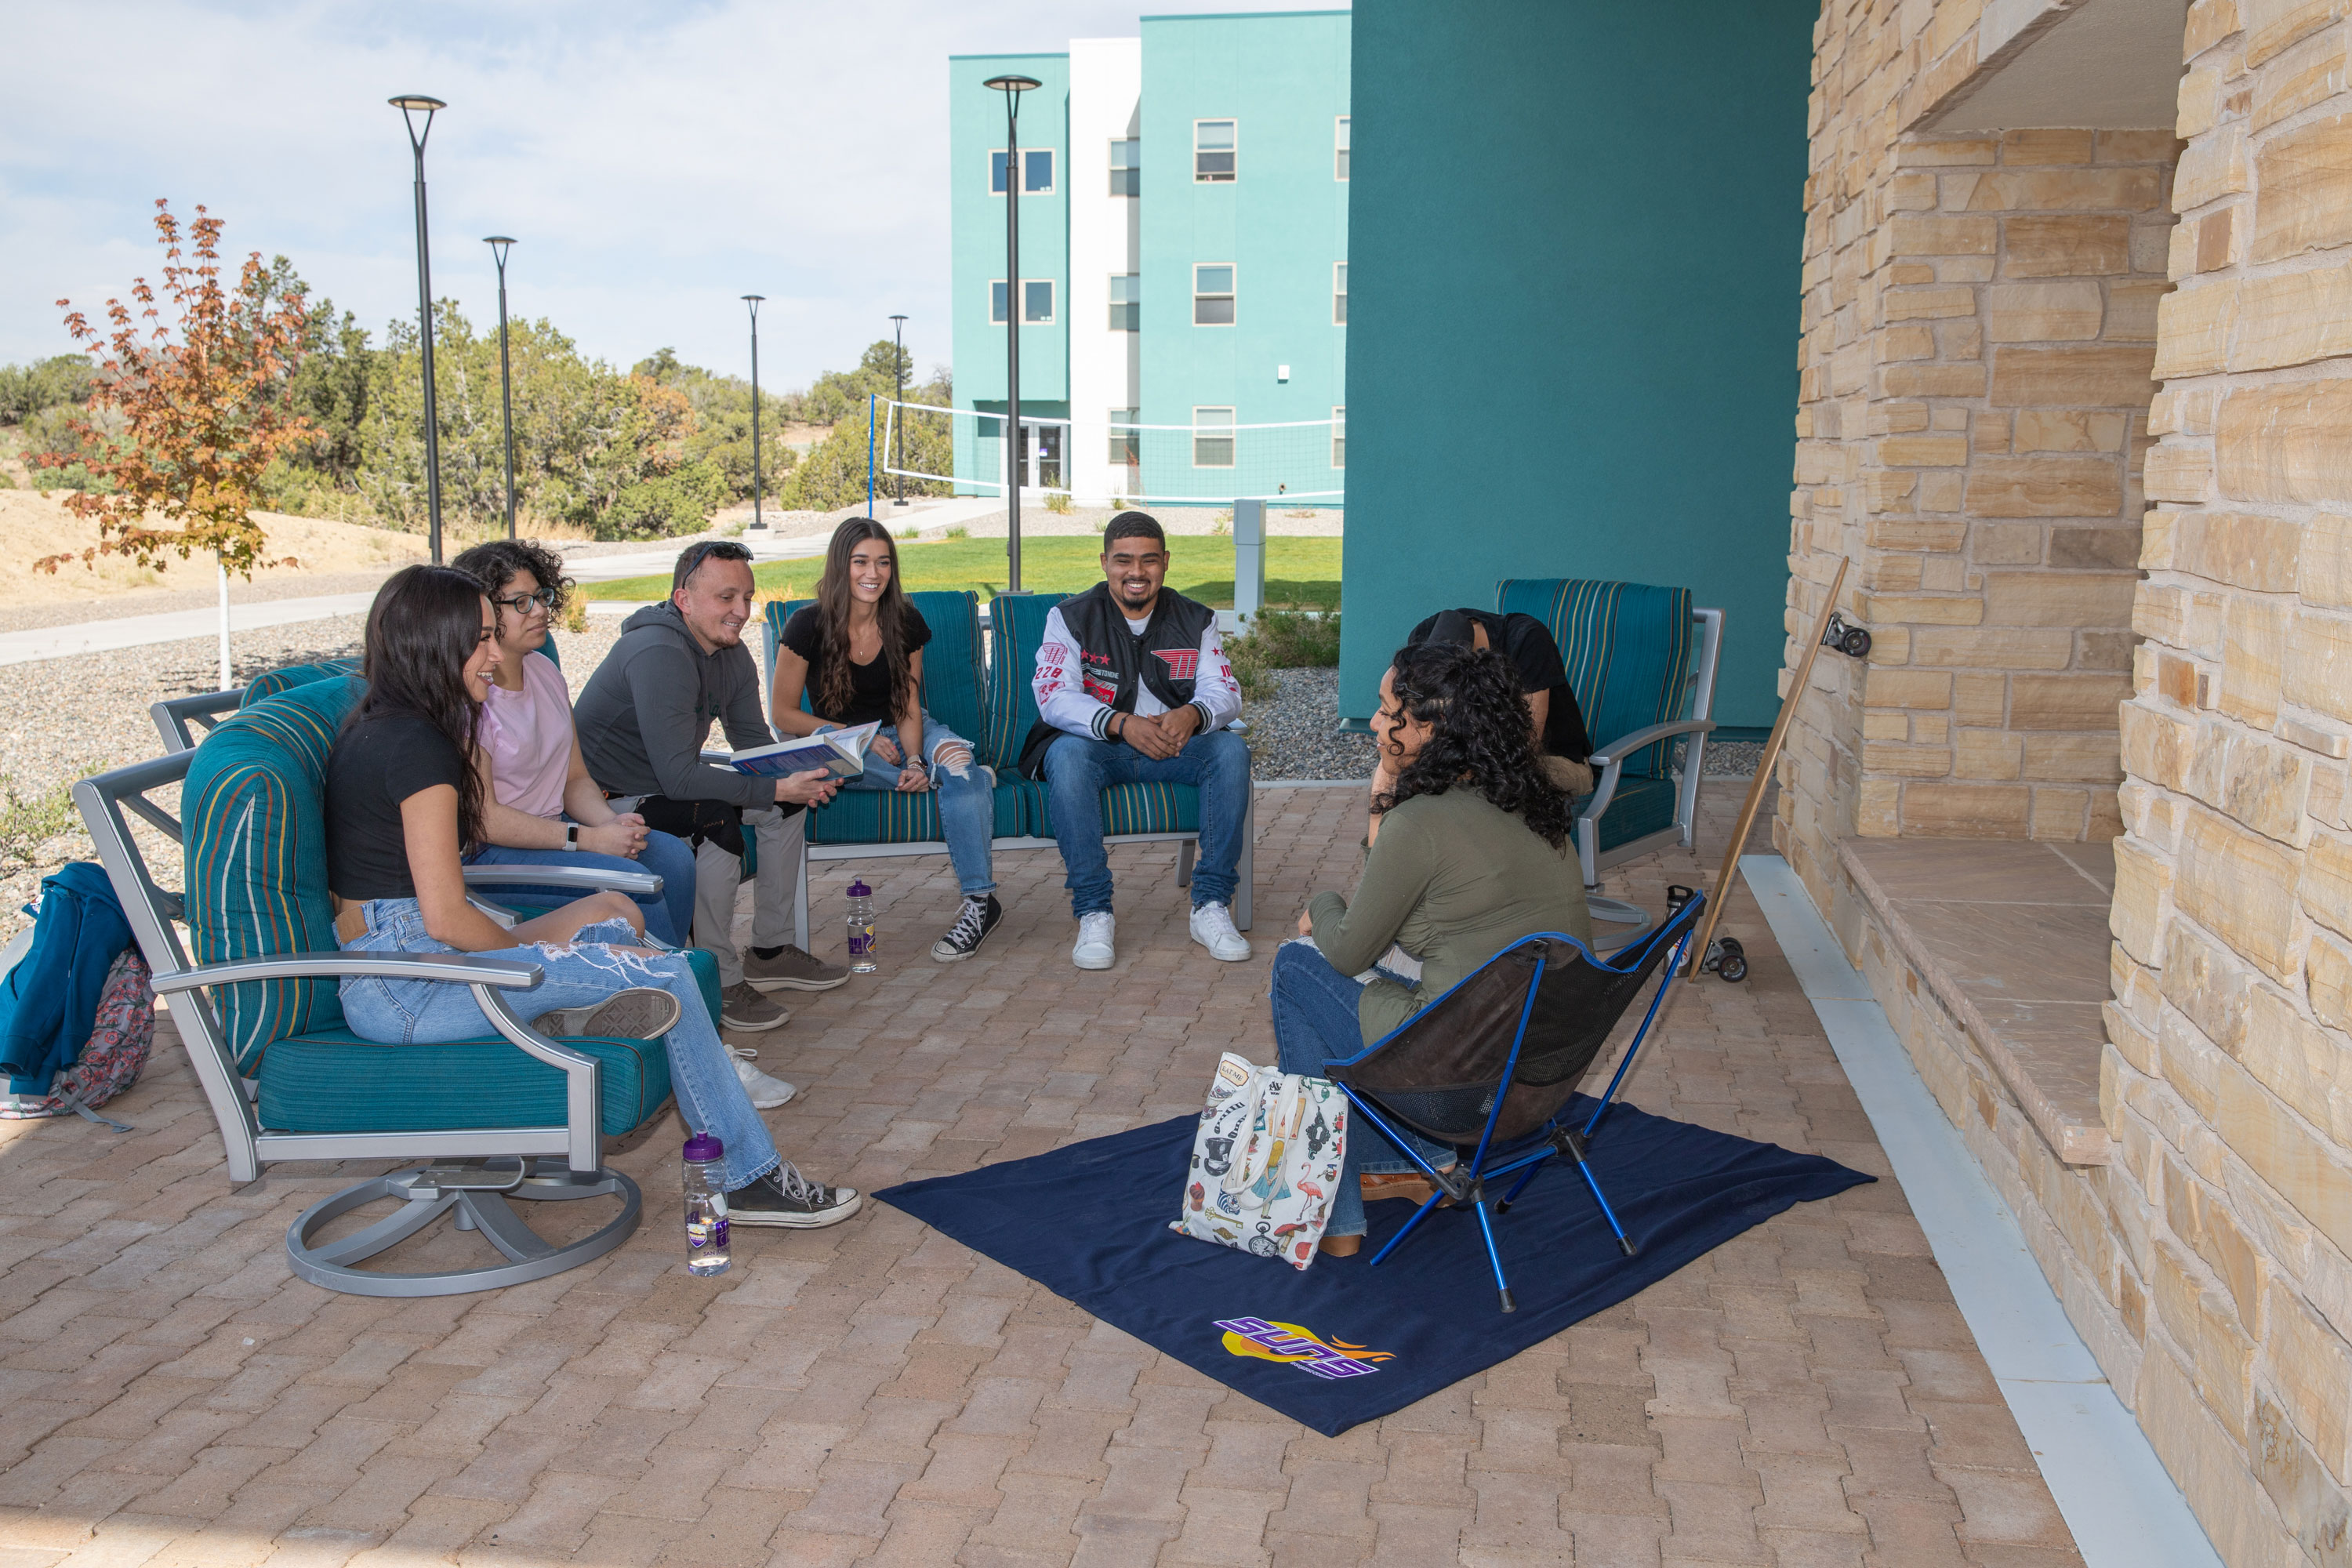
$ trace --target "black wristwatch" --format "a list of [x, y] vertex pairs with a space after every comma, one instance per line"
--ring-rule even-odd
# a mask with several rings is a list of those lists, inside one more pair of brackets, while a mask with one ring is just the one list
[[580, 826], [576, 823], [566, 823], [566, 838], [563, 847], [566, 851], [576, 851], [579, 847]]

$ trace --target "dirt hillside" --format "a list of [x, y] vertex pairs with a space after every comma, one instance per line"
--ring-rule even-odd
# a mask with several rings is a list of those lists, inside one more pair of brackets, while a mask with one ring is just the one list
[[[33, 490], [0, 490], [0, 608], [113, 598], [142, 590], [200, 589], [212, 585], [212, 563], [208, 558], [170, 559], [167, 569], [141, 568], [121, 558], [100, 557], [91, 568], [70, 562], [52, 574], [35, 570], [33, 563], [43, 557], [96, 544], [98, 531], [66, 510], [61, 494], [47, 498]], [[394, 567], [425, 558], [425, 542], [421, 536], [345, 523], [257, 511], [273, 557], [293, 557], [301, 574], [361, 573]], [[256, 584], [295, 574], [295, 568], [256, 571]]]

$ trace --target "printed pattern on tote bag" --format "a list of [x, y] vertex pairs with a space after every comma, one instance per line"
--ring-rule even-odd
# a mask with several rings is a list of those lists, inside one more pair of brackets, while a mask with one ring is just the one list
[[150, 970], [135, 947], [119, 956], [110, 971], [95, 1012], [93, 1032], [72, 1066], [55, 1074], [47, 1095], [0, 1093], [0, 1120], [25, 1120], [76, 1114], [120, 1131], [131, 1131], [130, 1125], [94, 1114], [94, 1110], [131, 1086], [150, 1058], [154, 1026], [154, 1004]]
[[1316, 1256], [1343, 1167], [1348, 1101], [1331, 1081], [1256, 1066], [1229, 1051], [1220, 1058], [1198, 1126], [1179, 1216], [1170, 1226], [1182, 1234], [1307, 1268]]

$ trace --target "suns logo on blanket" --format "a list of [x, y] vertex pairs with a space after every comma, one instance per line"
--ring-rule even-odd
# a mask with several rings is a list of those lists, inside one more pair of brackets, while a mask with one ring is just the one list
[[1264, 1359], [1291, 1364], [1319, 1378], [1333, 1379], [1369, 1375], [1378, 1369], [1370, 1363], [1392, 1359], [1391, 1352], [1376, 1352], [1342, 1341], [1326, 1342], [1301, 1326], [1251, 1318], [1218, 1321], [1213, 1325], [1223, 1331], [1223, 1346], [1232, 1355]]

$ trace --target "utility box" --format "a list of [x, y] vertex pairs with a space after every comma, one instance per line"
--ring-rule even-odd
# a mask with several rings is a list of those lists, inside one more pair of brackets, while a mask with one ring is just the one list
[[1261, 500], [1240, 500], [1234, 502], [1233, 514], [1235, 566], [1234, 606], [1236, 617], [1246, 625], [1261, 609], [1264, 598], [1265, 565], [1265, 502]]

